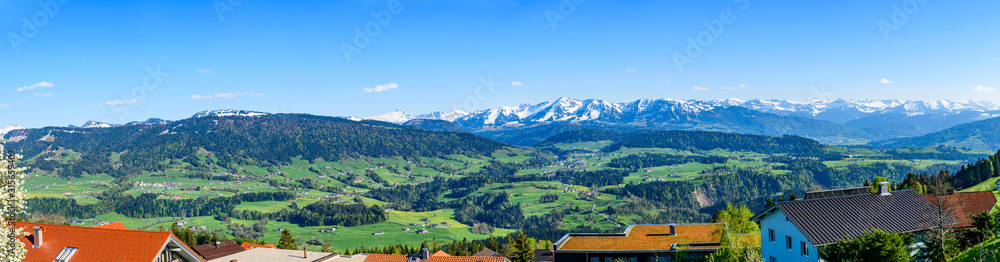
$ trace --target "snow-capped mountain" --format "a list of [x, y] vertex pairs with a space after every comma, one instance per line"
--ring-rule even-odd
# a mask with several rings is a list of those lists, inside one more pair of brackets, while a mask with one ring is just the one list
[[365, 119], [381, 121], [385, 122], [398, 123], [404, 123], [410, 120], [415, 119], [415, 116], [410, 116], [412, 115], [407, 114], [401, 110], [397, 109], [395, 111], [381, 115], [376, 116], [366, 117]]
[[17, 125], [10, 125], [0, 128], [0, 139], [3, 139], [6, 135], [7, 133], [16, 130], [27, 129], [29, 128]]
[[144, 121], [133, 121], [125, 124], [128, 125], [157, 125], [168, 124], [174, 121], [165, 120], [157, 118], [151, 118]]
[[209, 117], [243, 116], [250, 117], [269, 115], [269, 113], [245, 110], [223, 109], [225, 110], [210, 110], [199, 112], [192, 116], [192, 118]]
[[367, 117], [363, 119], [395, 123], [401, 124], [414, 119], [426, 119], [452, 121], [456, 120], [469, 114], [468, 113], [454, 109], [446, 111], [441, 111], [418, 115], [410, 115], [398, 109], [392, 112], [380, 115]]
[[1000, 110], [998, 106], [990, 102], [978, 101], [959, 101], [949, 100], [927, 101], [877, 100], [849, 100], [845, 99], [801, 101], [781, 100], [767, 100], [757, 99], [745, 101], [737, 99], [728, 99], [724, 100], [711, 100], [712, 105], [739, 106], [759, 111], [781, 115], [788, 115], [805, 117], [841, 123], [874, 115], [891, 114], [899, 114], [909, 117], [925, 115], [951, 115], [966, 112], [987, 112]]
[[[111, 124], [102, 122], [94, 121], [87, 121], [81, 126], [78, 127], [83, 128], [107, 128], [111, 127], [118, 126], [117, 124]], [[76, 126], [70, 125], [70, 127], [74, 127]]]
[[[626, 102], [613, 102], [597, 99], [582, 100], [568, 97], [562, 97], [552, 101], [514, 106], [503, 106], [466, 113], [454, 110], [420, 115], [409, 115], [400, 110], [365, 119], [402, 123], [415, 119], [435, 119], [451, 121], [466, 130], [478, 133], [536, 127], [540, 125], [561, 124], [641, 129], [676, 129], [709, 130], [775, 135], [796, 134], [819, 139], [828, 136], [833, 138], [837, 135], [821, 129], [835, 129], [854, 134], [853, 138], [864, 140], [915, 136], [937, 131], [959, 124], [1000, 116], [1000, 107], [989, 102], [941, 100], [935, 101], [870, 100], [851, 100], [845, 99], [801, 101], [766, 99], [741, 100], [736, 98], [711, 100], [645, 99]], [[859, 136], [856, 132], [867, 133]]]

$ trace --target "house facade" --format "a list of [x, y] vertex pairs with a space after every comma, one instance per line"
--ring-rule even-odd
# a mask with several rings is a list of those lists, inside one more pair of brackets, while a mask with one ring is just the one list
[[815, 244], [809, 241], [806, 237], [786, 215], [780, 209], [771, 214], [763, 217], [759, 220], [761, 227], [761, 252], [762, 256], [766, 262], [779, 261], [819, 261], [819, 253]]
[[[871, 193], [860, 188], [814, 192], [808, 192], [805, 199], [778, 203], [753, 218], [760, 223], [761, 233], [760, 243], [762, 259], [767, 262], [808, 261], [822, 261], [819, 251], [820, 247], [839, 241], [846, 236], [857, 237], [870, 230], [879, 229], [889, 232], [906, 233], [916, 232], [934, 228], [938, 221], [929, 221], [937, 216], [938, 207], [911, 190], [889, 191], [888, 184], [883, 182], [879, 185], [877, 193]], [[941, 222], [948, 225], [954, 225], [958, 223], [953, 217], [945, 216]]]

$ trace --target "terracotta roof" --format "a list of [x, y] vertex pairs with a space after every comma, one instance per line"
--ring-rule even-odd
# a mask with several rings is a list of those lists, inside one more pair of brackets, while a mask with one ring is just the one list
[[719, 242], [718, 238], [711, 235], [721, 224], [676, 224], [675, 229], [675, 235], [670, 235], [670, 225], [634, 225], [629, 227], [624, 234], [568, 234], [559, 242], [557, 251], [613, 250], [619, 251], [656, 250], [670, 250], [673, 244], [706, 243]]
[[112, 223], [103, 225], [95, 226], [95, 228], [113, 229], [122, 230], [131, 230], [126, 227], [126, 226], [119, 222], [114, 222]]
[[276, 246], [273, 244], [261, 245], [248, 242], [245, 242], [240, 245], [245, 249], [248, 250], [256, 248], [269, 248], [276, 249]]
[[426, 262], [503, 262], [508, 261], [503, 257], [487, 257], [465, 256], [431, 256]]
[[445, 252], [441, 250], [438, 251], [430, 255], [431, 257], [440, 256], [451, 256]]
[[[949, 195], [940, 195], [940, 203], [947, 206], [951, 206], [954, 208], [948, 213], [959, 221], [954, 227], [971, 227], [972, 225], [969, 216], [973, 214], [977, 214], [991, 210], [995, 205], [997, 200], [992, 192], [967, 192], [965, 193], [957, 193]], [[932, 194], [920, 195], [935, 205], [939, 205], [939, 200]]]
[[224, 241], [215, 243], [199, 245], [193, 247], [194, 250], [207, 260], [210, 260], [218, 258], [245, 251], [248, 250], [237, 244], [232, 240]]
[[[924, 230], [934, 227], [931, 218], [935, 217], [934, 212], [938, 208], [911, 190], [893, 191], [889, 195], [869, 194], [809, 200], [790, 201], [777, 203], [776, 208], [780, 209], [806, 237], [812, 245], [819, 246], [838, 241], [846, 236], [855, 237], [876, 228], [889, 232], [899, 232], [903, 233]], [[946, 224], [955, 224], [955, 220], [950, 217], [946, 217]], [[769, 214], [770, 210], [756, 217], [758, 219]]]
[[[164, 247], [172, 247], [183, 248], [182, 253], [197, 261], [204, 261], [188, 247], [181, 242], [169, 232], [127, 230], [96, 227], [82, 227], [22, 222], [15, 222], [15, 227], [20, 228], [31, 235], [18, 239], [26, 245], [27, 254], [23, 262], [52, 262], [66, 247], [77, 248], [70, 261], [153, 261]], [[34, 227], [42, 227], [42, 242], [39, 248], [33, 248], [35, 242]]]
[[401, 255], [379, 254], [368, 254], [367, 259], [366, 257], [365, 262], [406, 262], [410, 256], [405, 255]]

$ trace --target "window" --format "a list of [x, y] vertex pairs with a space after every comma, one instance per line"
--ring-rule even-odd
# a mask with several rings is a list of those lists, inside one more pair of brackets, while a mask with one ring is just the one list
[[769, 229], [768, 231], [769, 235], [769, 241], [772, 243], [776, 242], [775, 241], [775, 233], [773, 229]]
[[790, 236], [786, 236], [786, 248], [787, 250], [791, 250], [792, 248], [792, 238]]
[[591, 257], [590, 260], [590, 262], [600, 262], [600, 258], [598, 257]]
[[777, 261], [775, 257], [771, 256], [769, 256], [769, 258], [768, 262], [775, 262]]
[[801, 254], [803, 256], [809, 256], [809, 252], [808, 245], [804, 242], [800, 242]]
[[56, 257], [53, 261], [54, 262], [65, 262], [69, 260], [75, 253], [78, 249], [74, 247], [65, 247]]
[[605, 262], [613, 262], [613, 257], [605, 257], [604, 260], [605, 258]]
[[631, 262], [637, 262], [637, 257], [628, 257], [628, 260], [626, 261]]

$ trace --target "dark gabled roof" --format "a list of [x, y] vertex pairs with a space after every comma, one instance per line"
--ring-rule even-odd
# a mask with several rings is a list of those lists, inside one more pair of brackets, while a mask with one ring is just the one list
[[951, 206], [948, 208], [949, 213], [958, 220], [959, 224], [953, 225], [956, 227], [972, 227], [969, 215], [985, 212], [990, 212], [994, 207], [997, 202], [997, 200], [993, 193], [988, 192], [976, 192], [956, 193], [948, 195], [940, 195], [926, 194], [922, 196], [934, 205]]
[[503, 256], [501, 255], [495, 251], [488, 248], [486, 248], [470, 256]]
[[530, 261], [538, 262], [549, 261], [555, 261], [554, 254], [555, 253], [551, 250], [547, 249], [536, 249], [534, 250], [534, 254], [535, 258]]
[[207, 260], [211, 260], [222, 257], [246, 251], [246, 249], [232, 240], [223, 241], [215, 243], [199, 245], [193, 247], [194, 250]]
[[[909, 190], [894, 191], [887, 195], [873, 194], [868, 194], [810, 200], [790, 201], [777, 203], [777, 207], [784, 212], [813, 245], [819, 246], [838, 241], [846, 236], [855, 237], [860, 235], [869, 230], [879, 229], [889, 232], [911, 232], [934, 228], [938, 208], [919, 195]], [[956, 224], [956, 220], [949, 216], [945, 215], [946, 225]]]
[[870, 193], [870, 187], [858, 187], [854, 188], [850, 188], [830, 190], [814, 191], [807, 192], [804, 197], [805, 200], [818, 199], [834, 197], [838, 197], [855, 195], [868, 194]]

